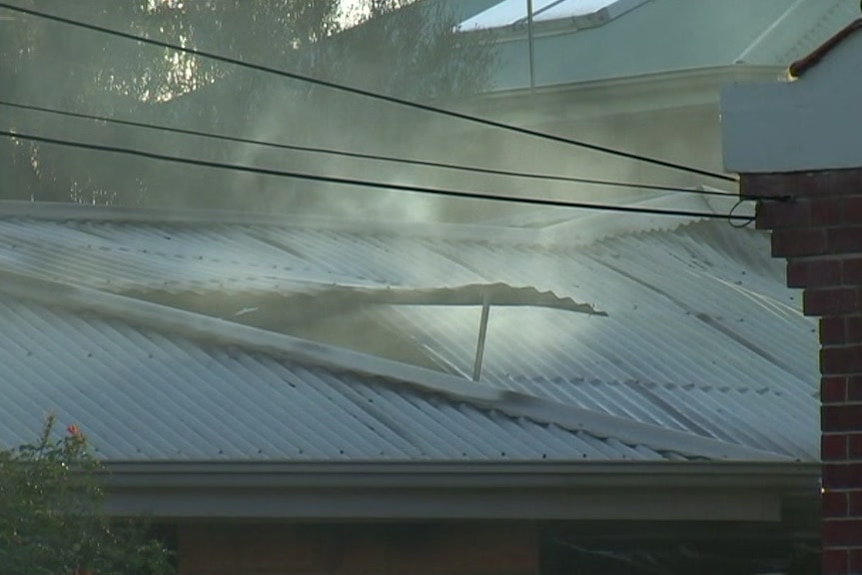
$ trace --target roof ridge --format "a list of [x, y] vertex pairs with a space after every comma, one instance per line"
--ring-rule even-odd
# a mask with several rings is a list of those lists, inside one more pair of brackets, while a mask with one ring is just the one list
[[[540, 229], [544, 243], [550, 243], [566, 247], [592, 245], [620, 237], [651, 233], [673, 233], [680, 229], [693, 224], [712, 221], [705, 217], [670, 217], [662, 215], [639, 214], [636, 220], [623, 217], [619, 214], [597, 212], [555, 223]], [[686, 209], [716, 213], [729, 213], [740, 198], [729, 193], [727, 199], [697, 194], [697, 191], [720, 191], [716, 188], [701, 185], [692, 189], [693, 194], [684, 196], [672, 192], [651, 198], [634, 202], [629, 205], [663, 209]], [[604, 228], [597, 233], [589, 233], [589, 226]]]
[[[584, 212], [543, 227], [527, 228], [509, 224], [442, 222], [410, 222], [349, 219], [311, 215], [297, 216], [223, 210], [193, 209], [130, 208], [107, 206], [90, 206], [57, 202], [37, 202], [0, 200], [0, 218], [29, 218], [46, 221], [127, 222], [152, 225], [205, 225], [270, 226], [362, 234], [399, 234], [421, 239], [428, 238], [455, 241], [491, 241], [500, 244], [551, 246], [563, 249], [593, 244], [619, 236], [650, 232], [672, 232], [688, 224], [705, 221], [703, 217], [671, 217], [663, 215], [637, 214], [637, 218], [626, 218], [616, 213]], [[738, 197], [729, 194], [727, 199], [697, 195], [698, 190], [716, 191], [717, 189], [702, 185], [692, 189], [693, 195], [665, 194], [625, 205], [678, 209], [704, 210], [715, 213], [727, 212]], [[586, 227], [609, 227], [611, 231], [602, 231], [584, 236], [573, 235], [573, 230], [579, 234]]]
[[556, 425], [571, 431], [581, 431], [605, 438], [613, 438], [630, 445], [642, 444], [656, 450], [714, 459], [733, 459], [753, 461], [776, 461], [793, 459], [779, 454], [694, 435], [569, 406], [523, 394], [475, 384], [447, 374], [333, 346], [301, 339], [132, 298], [85, 287], [45, 280], [0, 269], [0, 292], [15, 298], [35, 301], [47, 306], [76, 308], [119, 318], [135, 324], [171, 332], [195, 340], [207, 340], [217, 344], [229, 344], [271, 355], [306, 363], [404, 383], [419, 391], [443, 395], [453, 400], [468, 403], [482, 409], [495, 410], [513, 417], [524, 417], [540, 423]]
[[314, 215], [285, 215], [269, 213], [214, 209], [182, 208], [176, 209], [103, 206], [93, 206], [62, 202], [36, 202], [13, 200], [0, 200], [0, 218], [26, 218], [49, 221], [127, 222], [141, 224], [164, 225], [180, 224], [191, 225], [253, 225], [308, 228], [317, 230], [340, 231], [359, 233], [409, 233], [417, 237], [428, 236], [445, 238], [487, 240], [492, 232], [495, 240], [528, 242], [535, 231], [512, 226], [477, 223], [404, 221], [360, 219]]

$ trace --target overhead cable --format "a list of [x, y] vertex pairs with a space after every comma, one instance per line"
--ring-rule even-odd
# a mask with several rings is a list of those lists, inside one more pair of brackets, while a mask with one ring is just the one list
[[0, 135], [16, 139], [39, 142], [95, 151], [135, 156], [168, 162], [271, 176], [394, 191], [400, 191], [456, 198], [493, 201], [546, 206], [605, 211], [712, 219], [735, 220], [746, 220], [745, 216], [683, 210], [666, 210], [643, 207], [575, 202], [542, 198], [509, 196], [470, 191], [442, 189], [340, 177], [265, 168], [173, 156], [140, 150], [47, 137], [8, 130], [0, 130]]
[[735, 193], [698, 189], [693, 189], [638, 183], [631, 183], [598, 179], [505, 170], [439, 162], [362, 153], [324, 148], [272, 142], [168, 126], [121, 119], [0, 100], [0, 105], [9, 107], [107, 123], [213, 139], [272, 148], [330, 155], [402, 164], [519, 178], [584, 184], [689, 194], [738, 197]]
[[730, 182], [738, 182], [736, 178], [720, 173], [659, 159], [566, 137], [517, 126], [462, 112], [421, 103], [364, 89], [264, 65], [247, 62], [241, 59], [142, 36], [78, 20], [10, 4], [6, 2], [0, 2], [0, 7], [13, 11], [44, 19], [184, 53], [325, 87], [330, 89], [378, 100], [427, 112], [451, 117], [477, 124], [578, 147], [615, 156]]

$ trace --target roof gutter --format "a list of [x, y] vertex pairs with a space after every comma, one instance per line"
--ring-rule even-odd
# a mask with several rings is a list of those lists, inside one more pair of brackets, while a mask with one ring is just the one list
[[123, 516], [145, 515], [160, 520], [214, 519], [345, 520], [444, 520], [463, 519], [727, 521], [782, 522], [786, 501], [815, 501], [819, 494], [819, 465], [794, 463], [750, 464], [724, 463], [538, 463], [257, 463], [190, 462], [186, 463], [109, 463], [107, 512]]
[[616, 462], [448, 462], [247, 462], [207, 461], [191, 462], [107, 462], [103, 473], [108, 486], [113, 487], [269, 487], [385, 487], [404, 486], [467, 487], [471, 486], [498, 487], [633, 487], [646, 484], [653, 486], [726, 488], [752, 487], [787, 488], [814, 492], [819, 489], [821, 466], [819, 462], [783, 461], [779, 462], [675, 461], [647, 462], [622, 461]]

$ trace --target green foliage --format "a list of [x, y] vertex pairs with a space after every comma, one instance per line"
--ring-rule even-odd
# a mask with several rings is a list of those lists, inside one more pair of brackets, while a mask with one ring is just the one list
[[[0, 22], [0, 99], [98, 114], [260, 138], [259, 125], [280, 124], [297, 144], [312, 139], [319, 143], [379, 140], [388, 132], [404, 133], [403, 122], [390, 106], [377, 109], [351, 97], [222, 63], [12, 13]], [[455, 34], [454, 18], [433, 3], [404, 0], [366, 0], [365, 10], [353, 20], [344, 17], [341, 0], [74, 0], [19, 0], [30, 7], [118, 30], [412, 99], [441, 101], [476, 93], [486, 86], [492, 61], [490, 46], [480, 34]], [[0, 138], [0, 198], [72, 201], [80, 203], [165, 206], [181, 187], [192, 198], [188, 205], [215, 207], [213, 194], [231, 195], [222, 174], [124, 157]], [[187, 138], [163, 137], [127, 129], [3, 109], [8, 125], [19, 131], [224, 160], [234, 160], [226, 147], [203, 143], [190, 150]], [[223, 204], [231, 208], [254, 207], [254, 197]], [[190, 189], [205, 190], [208, 197], [196, 200]]]
[[329, 41], [316, 46], [320, 53], [315, 57], [322, 64], [316, 74], [330, 80], [412, 100], [443, 102], [479, 93], [488, 86], [494, 63], [490, 32], [456, 33], [458, 21], [449, 6], [441, 2], [418, 2], [406, 0], [370, 0], [369, 10], [361, 24], [343, 32]]
[[97, 482], [100, 466], [89, 450], [86, 439], [74, 425], [67, 428], [67, 436], [53, 440], [54, 418], [50, 416], [36, 442], [0, 452], [0, 575], [71, 575], [77, 573], [91, 573], [101, 575], [162, 575], [172, 572], [168, 553], [158, 541], [146, 537], [142, 528], [131, 523], [120, 525], [109, 521], [101, 512], [103, 493]]

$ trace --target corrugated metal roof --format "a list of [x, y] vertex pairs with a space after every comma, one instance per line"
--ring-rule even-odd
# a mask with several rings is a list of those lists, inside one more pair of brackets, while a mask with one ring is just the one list
[[[489, 230], [432, 233], [355, 224], [315, 226], [212, 222], [138, 223], [105, 217], [87, 219], [80, 210], [74, 218], [0, 217], [0, 266], [6, 269], [113, 291], [167, 290], [174, 293], [235, 294], [238, 307], [254, 305], [256, 294], [306, 292], [310, 283], [422, 287], [495, 282], [544, 290], [594, 304], [611, 315], [604, 318], [547, 309], [492, 307], [481, 382], [620, 418], [813, 461], [818, 456], [817, 341], [814, 322], [802, 316], [797, 292], [784, 288], [783, 265], [769, 257], [768, 237], [760, 231], [732, 229], [724, 222], [695, 222], [678, 228], [648, 231], [595, 224], [609, 221], [601, 216], [583, 217], [555, 226], [558, 243], [551, 246], [527, 242], [534, 230], [512, 235], [500, 227], [501, 240], [489, 242]], [[479, 308], [371, 306], [357, 312], [402, 340], [414, 342], [442, 370], [467, 375], [472, 370], [479, 319]], [[566, 225], [581, 232], [574, 245], [565, 245]], [[349, 314], [339, 314], [338, 325], [348, 334]], [[583, 236], [592, 227], [592, 244]], [[365, 329], [360, 339], [375, 337]]]
[[504, 385], [508, 388], [558, 398], [562, 402], [668, 428], [688, 431], [734, 443], [754, 446], [808, 460], [816, 460], [819, 456], [818, 432], [819, 428], [819, 410], [811, 395], [799, 395], [789, 392], [749, 388], [682, 386], [674, 384], [661, 385], [640, 381], [617, 382], [552, 379], [536, 379], [510, 378]]
[[[462, 264], [500, 282], [526, 277], [541, 278], [543, 288], [572, 293], [608, 312], [606, 319], [534, 309], [491, 308], [482, 381], [499, 387], [527, 392], [557, 401], [812, 460], [819, 456], [818, 372], [816, 323], [799, 312], [798, 293], [783, 286], [783, 265], [768, 260], [768, 238], [759, 232], [732, 230], [727, 224], [711, 222], [692, 225], [673, 233], [654, 233], [616, 238], [569, 253], [556, 253], [526, 248], [499, 253], [487, 248], [450, 248]], [[454, 308], [399, 307], [376, 311], [390, 326], [434, 351], [441, 363], [466, 376], [472, 370], [479, 311]]]
[[[548, 86], [676, 71], [742, 64], [785, 67], [827, 39], [854, 18], [858, 9], [858, 2], [849, 0], [723, 0], [719, 2], [680, 0], [651, 0], [628, 13], [599, 27], [579, 30], [572, 26], [537, 36], [534, 43], [535, 77], [537, 86]], [[494, 89], [501, 90], [529, 87], [529, 69], [527, 40], [521, 32], [517, 37], [498, 41], [498, 66], [493, 77]]]
[[[463, 241], [481, 248], [492, 237], [494, 246], [528, 245], [544, 252], [545, 241], [561, 246], [586, 245], [605, 238], [657, 229], [673, 230], [687, 220], [645, 216], [622, 221], [601, 214], [581, 215], [571, 220], [571, 230], [560, 224], [546, 236], [538, 230], [519, 230], [501, 226], [433, 225], [409, 224], [402, 226], [371, 222], [338, 222], [244, 218], [233, 224], [224, 220], [226, 214], [206, 213], [170, 223], [165, 212], [82, 209], [17, 202], [0, 202], [0, 264], [6, 269], [47, 279], [74, 282], [115, 292], [156, 290], [203, 293], [217, 291], [224, 293], [308, 290], [311, 284], [368, 286], [443, 287], [485, 282], [483, 275], [459, 264], [456, 257], [439, 251], [447, 244], [441, 240]], [[700, 197], [672, 196], [642, 203], [649, 207], [709, 211], [715, 209]], [[511, 284], [536, 286], [546, 278], [534, 275]], [[557, 293], [561, 298], [575, 294]]]
[[[815, 322], [802, 316], [797, 292], [783, 286], [783, 264], [769, 259], [768, 235], [759, 232], [732, 229], [724, 223], [702, 222], [670, 234], [660, 233], [621, 237], [570, 251], [555, 251], [526, 247], [501, 250], [483, 244], [470, 247], [442, 241], [438, 250], [490, 281], [514, 282], [531, 280], [536, 287], [574, 296], [610, 313], [608, 319], [527, 309], [493, 309], [489, 330], [488, 369], [531, 376], [573, 374], [612, 380], [642, 378], [650, 381], [739, 386], [786, 387], [785, 377], [801, 377], [807, 380], [802, 386], [807, 393], [816, 388], [816, 359], [798, 351], [816, 348]], [[476, 314], [457, 310], [415, 310], [416, 325], [427, 325], [430, 333], [458, 324], [457, 332], [468, 332]], [[530, 340], [538, 342], [532, 358], [510, 354], [511, 350], [529, 346]], [[504, 350], [495, 357], [494, 345], [498, 343]], [[409, 308], [399, 308], [394, 312], [404, 315]], [[733, 243], [722, 248], [722, 241]]]
[[622, 442], [612, 437], [599, 437], [587, 431], [571, 431], [554, 424], [519, 417], [430, 394], [425, 394], [376, 378], [309, 366], [227, 346], [203, 345], [175, 335], [137, 327], [90, 313], [72, 312], [0, 296], [0, 395], [0, 437], [6, 446], [32, 440], [47, 413], [54, 412], [62, 422], [75, 423], [85, 431], [102, 458], [110, 460], [399, 460], [647, 460], [682, 459], [680, 453], [656, 451], [645, 444]]

